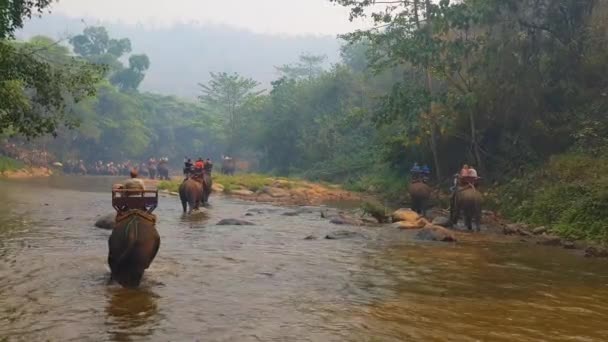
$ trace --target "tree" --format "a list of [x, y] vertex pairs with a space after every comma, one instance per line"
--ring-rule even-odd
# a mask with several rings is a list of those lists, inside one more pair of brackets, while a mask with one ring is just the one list
[[295, 79], [306, 79], [306, 78], [310, 80], [317, 76], [319, 76], [323, 70], [322, 66], [323, 62], [327, 59], [327, 56], [323, 55], [301, 54], [299, 57], [299, 62], [295, 64], [291, 65], [285, 65], [278, 67], [274, 67], [279, 71], [283, 77]]
[[44, 9], [48, 7], [54, 0], [3, 0], [0, 5], [0, 39], [4, 39], [13, 38], [15, 30], [23, 27], [24, 19], [30, 18], [34, 15], [38, 14], [39, 15], [43, 13]]
[[220, 73], [216, 73], [210, 72], [211, 80], [206, 84], [199, 84], [202, 90], [199, 100], [204, 104], [209, 111], [217, 112], [224, 119], [224, 129], [226, 133], [228, 141], [228, 152], [233, 153], [238, 142], [239, 130], [243, 128], [244, 120], [243, 113], [246, 106], [256, 100], [265, 90], [255, 90], [259, 85], [258, 81], [248, 78], [244, 78], [236, 73], [230, 74], [224, 72]]
[[83, 30], [83, 33], [75, 36], [70, 39], [70, 43], [73, 47], [75, 53], [85, 58], [90, 62], [107, 66], [109, 71], [109, 80], [122, 91], [132, 92], [137, 90], [139, 86], [145, 77], [145, 72], [150, 68], [150, 59], [144, 54], [137, 54], [129, 56], [129, 66], [125, 67], [119, 59], [132, 51], [131, 43], [128, 38], [116, 39], [111, 39], [105, 27], [98, 27], [88, 27]]

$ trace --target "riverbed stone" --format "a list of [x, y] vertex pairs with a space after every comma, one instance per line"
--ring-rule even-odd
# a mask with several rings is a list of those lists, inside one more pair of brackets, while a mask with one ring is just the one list
[[103, 229], [110, 230], [114, 229], [115, 225], [115, 220], [116, 214], [114, 213], [110, 213], [100, 217], [95, 223], [95, 227]]
[[562, 241], [561, 244], [563, 248], [568, 249], [575, 249], [576, 247], [576, 246], [575, 242], [571, 241]]
[[358, 226], [362, 225], [362, 221], [349, 217], [342, 215], [338, 215], [340, 216], [335, 217], [330, 220], [330, 223], [338, 225], [349, 225]]
[[410, 209], [404, 208], [396, 210], [391, 216], [392, 218], [392, 222], [398, 222], [403, 221], [414, 222], [419, 221], [420, 217], [417, 213]]
[[326, 235], [325, 239], [334, 240], [342, 239], [355, 238], [364, 238], [366, 237], [362, 234], [358, 232], [349, 231], [345, 230], [338, 230], [340, 231], [335, 231], [330, 233]]
[[230, 193], [231, 195], [242, 196], [250, 196], [254, 195], [254, 192], [251, 191], [246, 189], [238, 189], [234, 190], [231, 190]]
[[261, 193], [259, 194], [266, 194], [274, 198], [290, 197], [290, 192], [282, 188], [272, 187], [267, 186], [262, 188], [259, 192]]
[[217, 183], [213, 183], [212, 186], [212, 192], [216, 192], [220, 193], [223, 192], [225, 187], [221, 184]]
[[420, 231], [416, 233], [415, 237], [417, 240], [428, 241], [453, 242], [457, 241], [457, 240], [453, 232], [443, 227], [439, 226], [432, 225], [428, 225], [420, 230]]
[[532, 233], [535, 235], [540, 235], [545, 233], [548, 232], [548, 228], [544, 226], [540, 226], [542, 227], [537, 227], [532, 230]]
[[423, 218], [419, 218], [418, 220], [413, 222], [409, 221], [399, 221], [392, 224], [392, 226], [396, 228], [408, 230], [415, 229], [420, 229], [430, 224], [427, 220]]
[[445, 227], [449, 226], [450, 221], [449, 218], [442, 216], [436, 216], [432, 221], [432, 225]]
[[287, 211], [289, 212], [285, 212], [281, 215], [284, 216], [289, 216], [291, 217], [300, 215], [300, 212], [296, 211]]
[[608, 248], [594, 246], [590, 246], [585, 249], [585, 257], [592, 258], [608, 258]]
[[537, 244], [541, 245], [550, 246], [559, 246], [561, 243], [561, 238], [557, 236], [551, 235], [546, 235], [546, 234], [540, 236], [539, 241], [537, 241]]
[[217, 225], [226, 225], [245, 226], [245, 225], [249, 226], [256, 225], [253, 223], [248, 221], [236, 219], [223, 219], [216, 224]]

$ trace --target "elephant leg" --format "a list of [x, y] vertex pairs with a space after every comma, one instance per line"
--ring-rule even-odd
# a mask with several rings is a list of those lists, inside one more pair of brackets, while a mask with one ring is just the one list
[[475, 220], [474, 220], [476, 231], [481, 231], [481, 218], [482, 214], [481, 211], [481, 207], [477, 204], [476, 203], [475, 214]]
[[183, 200], [181, 201], [183, 209], [183, 213], [186, 213], [187, 212], [187, 208], [188, 204], [187, 201]]
[[472, 224], [473, 216], [471, 212], [465, 212], [465, 224], [468, 230], [471, 231], [472, 229]]

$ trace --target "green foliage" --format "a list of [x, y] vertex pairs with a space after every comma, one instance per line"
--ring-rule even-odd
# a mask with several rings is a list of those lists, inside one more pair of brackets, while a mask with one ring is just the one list
[[7, 157], [1, 156], [0, 157], [0, 173], [7, 171], [12, 171], [19, 170], [23, 168], [24, 168], [24, 164], [16, 160]]
[[54, 0], [3, 0], [0, 3], [0, 39], [13, 38], [14, 31], [20, 28], [22, 28], [25, 20], [30, 18], [34, 15], [41, 14]]
[[514, 180], [496, 190], [495, 194], [500, 200], [500, 206], [509, 217], [532, 224], [549, 226], [557, 233], [570, 238], [579, 239], [591, 239], [608, 243], [608, 158], [577, 154], [568, 154], [554, 157], [543, 167], [531, 172], [525, 177]]

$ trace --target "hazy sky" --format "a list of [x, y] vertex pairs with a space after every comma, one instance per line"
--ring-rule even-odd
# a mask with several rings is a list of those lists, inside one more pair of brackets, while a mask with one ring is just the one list
[[52, 6], [53, 12], [77, 18], [94, 18], [106, 21], [122, 21], [129, 24], [139, 24], [161, 26], [169, 25], [176, 22], [185, 22], [196, 21], [208, 24], [222, 24], [245, 29], [260, 33], [309, 34], [333, 34], [349, 32], [356, 28], [363, 27], [364, 22], [351, 23], [348, 19], [348, 9], [335, 5], [327, 0], [60, 0]]

